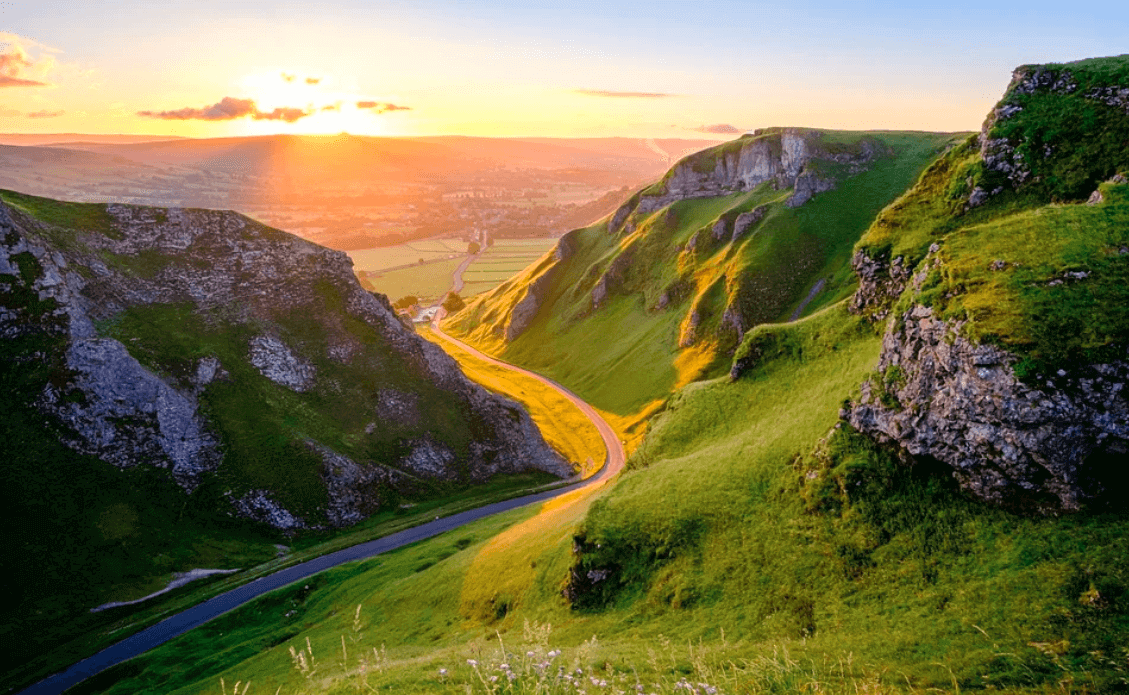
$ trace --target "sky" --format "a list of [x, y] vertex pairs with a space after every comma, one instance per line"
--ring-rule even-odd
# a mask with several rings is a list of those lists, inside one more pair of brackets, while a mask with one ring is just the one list
[[319, 2], [72, 0], [0, 0], [0, 133], [115, 133], [218, 137], [279, 133], [595, 137], [727, 137], [765, 126], [803, 126], [836, 129], [976, 130], [1006, 87], [1012, 70], [1020, 64], [1058, 62], [1129, 52], [1129, 3], [951, 2], [924, 9], [911, 2], [763, 2], [722, 0], [625, 2], [606, 0], [351, 1]]

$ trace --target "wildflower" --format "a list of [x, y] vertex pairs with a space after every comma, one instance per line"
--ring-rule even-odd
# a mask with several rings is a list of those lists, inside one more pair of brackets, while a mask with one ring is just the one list
[[467, 659], [467, 664], [472, 667], [477, 667], [478, 663], [477, 660], [473, 659]]
[[548, 652], [547, 656], [551, 658], [555, 658], [559, 656], [560, 656], [561, 652], [560, 650], [553, 650], [549, 652]]
[[498, 668], [503, 671], [507, 671], [511, 668], [510, 667], [507, 663], [502, 663]]
[[441, 677], [446, 676], [448, 672], [446, 668], [440, 668], [438, 672]]
[[533, 658], [535, 655], [536, 654], [532, 651], [527, 651], [526, 656], [528, 658]]
[[490, 682], [497, 682], [498, 678], [496, 675], [492, 675], [490, 678]]

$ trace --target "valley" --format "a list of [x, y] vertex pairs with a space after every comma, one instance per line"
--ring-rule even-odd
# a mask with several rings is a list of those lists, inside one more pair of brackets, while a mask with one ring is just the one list
[[[302, 191], [312, 202], [292, 234], [243, 214], [148, 200], [72, 202], [0, 189], [0, 453], [5, 464], [3, 567], [18, 587], [3, 607], [4, 689], [32, 693], [693, 693], [1111, 693], [1129, 690], [1129, 518], [1123, 495], [1129, 441], [1129, 55], [1018, 67], [977, 133], [765, 126], [717, 143], [656, 139], [267, 137], [120, 141], [5, 146], [11, 181], [56, 186], [99, 172], [129, 180], [147, 167], [211, 167], [227, 198], [270, 209]], [[136, 604], [176, 573], [204, 567], [228, 571]], [[315, 206], [382, 221], [379, 231], [313, 220]], [[383, 212], [339, 205], [344, 192], [403, 196]], [[630, 91], [600, 98], [671, 100], [682, 96]], [[260, 189], [255, 169], [269, 170], [274, 191]]]

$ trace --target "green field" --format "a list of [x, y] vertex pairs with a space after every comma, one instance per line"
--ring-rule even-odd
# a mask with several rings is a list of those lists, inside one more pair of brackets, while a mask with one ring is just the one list
[[392, 302], [404, 296], [416, 296], [425, 304], [440, 300], [451, 289], [453, 273], [465, 259], [464, 255], [453, 259], [442, 260], [380, 273], [364, 273], [362, 277], [374, 290], [386, 294]]
[[417, 264], [421, 258], [427, 263], [448, 259], [454, 256], [465, 256], [468, 248], [468, 243], [457, 238], [449, 239], [432, 239], [415, 241], [395, 246], [357, 250], [347, 252], [352, 260], [356, 271], [379, 271]]
[[500, 239], [480, 254], [464, 273], [463, 277], [465, 285], [461, 295], [466, 298], [491, 290], [519, 273], [533, 263], [556, 244], [556, 239], [545, 238], [535, 239]]

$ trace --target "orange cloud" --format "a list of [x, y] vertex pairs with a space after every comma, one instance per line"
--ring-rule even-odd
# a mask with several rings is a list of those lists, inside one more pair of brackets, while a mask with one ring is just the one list
[[168, 111], [139, 111], [139, 116], [171, 120], [191, 120], [224, 121], [248, 117], [257, 120], [276, 120], [291, 123], [310, 115], [312, 111], [294, 107], [280, 107], [268, 112], [260, 111], [253, 99], [241, 99], [225, 96], [220, 102], [203, 108], [193, 108], [189, 107]]
[[309, 77], [305, 78], [305, 83], [309, 85], [316, 85], [320, 83], [321, 79], [322, 78]]
[[[38, 86], [49, 86], [44, 82], [28, 78], [24, 76], [30, 68], [37, 66], [36, 62], [32, 60], [19, 43], [10, 43], [6, 49], [0, 54], [0, 87]], [[41, 61], [39, 67], [49, 67], [50, 58], [46, 58]]]
[[61, 110], [57, 111], [50, 111], [43, 110], [35, 112], [31, 112], [27, 114], [27, 118], [54, 118], [63, 115], [65, 112]]
[[646, 92], [628, 91], [617, 91], [586, 89], [574, 89], [575, 93], [587, 96], [618, 98], [667, 98], [679, 96], [680, 95], [669, 93]]
[[370, 101], [358, 101], [356, 104], [357, 109], [370, 110], [378, 114], [389, 112], [412, 110], [411, 107], [384, 102]]

